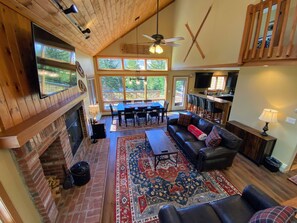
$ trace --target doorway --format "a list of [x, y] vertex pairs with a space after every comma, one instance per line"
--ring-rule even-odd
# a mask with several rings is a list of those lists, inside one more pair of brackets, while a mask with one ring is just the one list
[[172, 110], [184, 110], [186, 107], [186, 97], [188, 85], [188, 77], [174, 77], [173, 83], [172, 102]]

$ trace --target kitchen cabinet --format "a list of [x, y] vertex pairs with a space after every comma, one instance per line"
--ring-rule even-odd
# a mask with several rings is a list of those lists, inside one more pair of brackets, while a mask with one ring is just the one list
[[228, 72], [228, 76], [226, 84], [226, 88], [227, 87], [231, 90], [235, 90], [237, 82], [238, 74], [238, 72]]
[[246, 157], [248, 158], [254, 162], [258, 165], [263, 164], [265, 157], [270, 156], [272, 153], [277, 139], [271, 136], [262, 136], [260, 131], [245, 125], [239, 122], [235, 121], [228, 121], [226, 124], [226, 129], [243, 139], [243, 141], [239, 151], [241, 153]]

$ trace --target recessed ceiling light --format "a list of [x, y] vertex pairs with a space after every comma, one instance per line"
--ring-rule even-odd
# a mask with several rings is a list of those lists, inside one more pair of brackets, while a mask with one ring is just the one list
[[269, 67], [269, 65], [263, 65], [263, 67]]

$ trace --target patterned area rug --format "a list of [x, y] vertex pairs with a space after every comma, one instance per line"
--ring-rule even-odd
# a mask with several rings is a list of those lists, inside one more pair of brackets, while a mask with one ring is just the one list
[[214, 171], [199, 173], [190, 162], [186, 159], [184, 154], [180, 151], [178, 157], [178, 166], [175, 168], [175, 163], [170, 160], [162, 161], [158, 164], [156, 172], [154, 169], [154, 157], [150, 146], [145, 147], [145, 134], [138, 135], [119, 137], [117, 143], [116, 173], [115, 211], [117, 223], [123, 222], [127, 223], [134, 222], [158, 222], [157, 214], [160, 208], [164, 205], [170, 203], [177, 207], [183, 207], [198, 203], [202, 203], [223, 198], [240, 192], [218, 171]]
[[161, 118], [160, 117], [159, 125], [156, 120], [153, 120], [152, 125], [149, 120], [147, 124], [147, 126], [142, 120], [142, 124], [141, 122], [139, 126], [137, 122], [136, 122], [134, 127], [133, 122], [130, 121], [127, 126], [127, 128], [123, 120], [121, 127], [120, 125], [119, 127], [119, 123], [118, 119], [114, 119], [112, 123], [110, 128], [110, 132], [119, 131], [131, 130], [140, 129], [147, 129], [154, 128], [163, 127], [167, 125], [167, 120], [165, 116], [163, 122], [161, 122]]

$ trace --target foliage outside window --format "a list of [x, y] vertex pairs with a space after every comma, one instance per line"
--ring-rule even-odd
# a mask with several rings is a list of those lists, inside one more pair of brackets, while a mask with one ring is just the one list
[[124, 62], [124, 69], [127, 70], [145, 70], [145, 60], [143, 59], [125, 59], [123, 60]]
[[223, 76], [213, 76], [211, 80], [211, 84], [209, 88], [207, 89], [212, 90], [224, 90], [225, 86], [225, 82], [226, 78]]
[[108, 70], [121, 70], [123, 69], [122, 62], [121, 58], [97, 58], [98, 67], [99, 69]]
[[109, 76], [107, 77], [101, 77], [102, 94], [103, 100], [104, 101], [119, 101], [124, 99], [124, 93], [123, 86], [122, 77]]
[[161, 70], [167, 71], [168, 69], [168, 61], [164, 59], [147, 59], [147, 70], [151, 70], [160, 71], [158, 70], [163, 71]]
[[139, 59], [133, 58], [113, 58], [103, 57], [99, 58], [98, 56], [97, 61], [98, 69], [101, 70], [139, 70], [160, 71], [168, 71], [168, 60], [166, 59], [161, 59], [141, 58], [137, 58]]
[[146, 76], [148, 77], [142, 76], [143, 77], [137, 76], [138, 77], [132, 76], [103, 76], [100, 78], [101, 82], [102, 95], [104, 110], [109, 110], [109, 104], [116, 105], [124, 100], [144, 100], [148, 99], [156, 101], [161, 101], [166, 99], [166, 76]]

